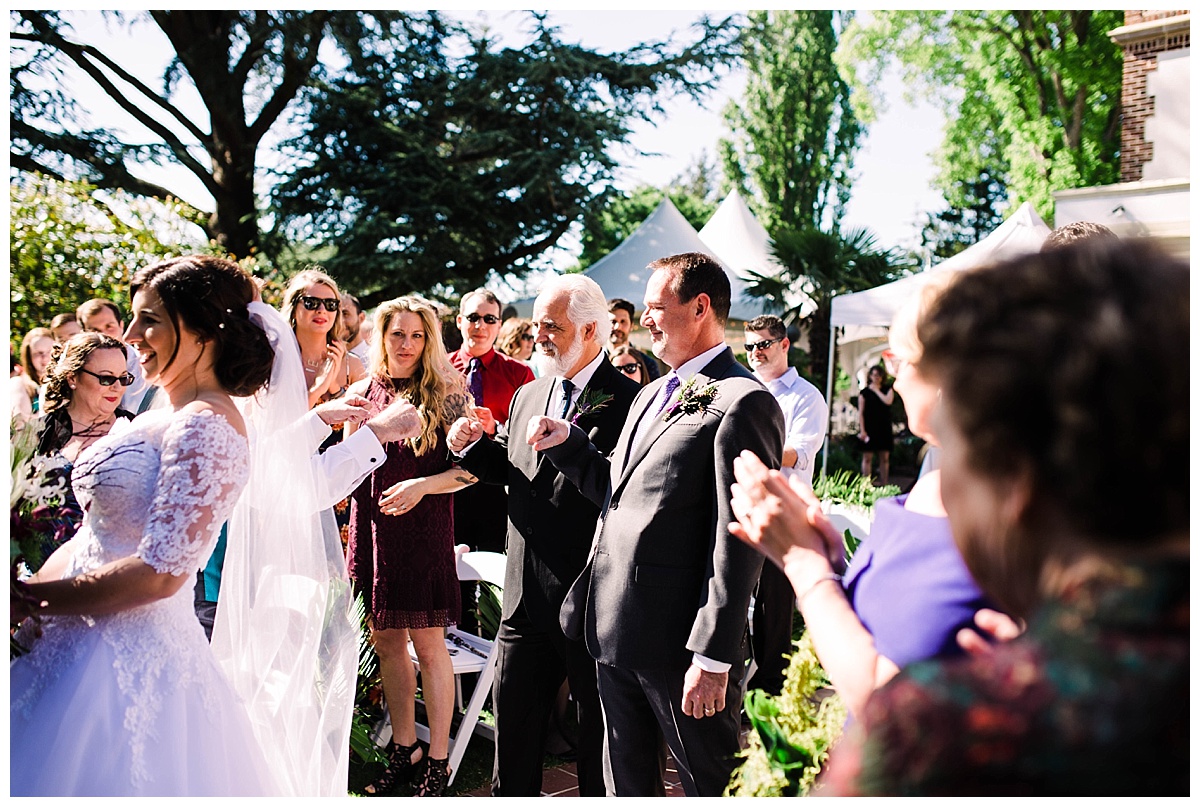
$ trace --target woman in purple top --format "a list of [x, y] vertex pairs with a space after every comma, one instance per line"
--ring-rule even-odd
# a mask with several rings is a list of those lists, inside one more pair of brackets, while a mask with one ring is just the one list
[[[739, 521], [730, 530], [761, 551], [784, 571], [797, 594], [797, 603], [820, 662], [852, 716], [860, 715], [871, 693], [911, 662], [958, 651], [955, 634], [972, 626], [977, 611], [988, 606], [954, 544], [941, 500], [939, 470], [921, 476], [907, 496], [877, 502], [871, 534], [860, 546], [845, 577], [837, 573], [842, 564], [843, 539], [822, 514], [811, 489], [801, 483], [792, 484], [748, 453], [734, 462], [738, 482], [733, 487], [733, 505]], [[889, 334], [891, 350], [884, 354], [914, 433], [932, 443], [930, 418], [938, 402], [939, 390], [922, 376], [918, 367], [921, 349], [916, 337], [916, 322], [946, 285], [939, 276], [895, 316]]]

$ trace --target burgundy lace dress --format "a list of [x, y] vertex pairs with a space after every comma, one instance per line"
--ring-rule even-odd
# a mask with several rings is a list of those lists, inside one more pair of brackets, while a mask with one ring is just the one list
[[[348, 552], [348, 571], [358, 590], [362, 592], [375, 629], [444, 627], [456, 623], [460, 608], [460, 595], [454, 553], [453, 494], [425, 495], [411, 511], [400, 515], [382, 515], [378, 503], [387, 488], [407, 479], [438, 474], [450, 468], [444, 430], [439, 430], [436, 445], [418, 457], [407, 443], [386, 443], [386, 460], [352, 495]], [[373, 378], [364, 396], [382, 408], [395, 399], [389, 381]]]

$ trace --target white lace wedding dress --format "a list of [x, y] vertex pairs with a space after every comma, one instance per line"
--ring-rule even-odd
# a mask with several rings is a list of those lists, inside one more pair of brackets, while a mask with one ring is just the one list
[[248, 477], [248, 444], [223, 417], [214, 414], [155, 411], [121, 423], [79, 458], [71, 482], [87, 515], [73, 543], [77, 548], [64, 577], [72, 577], [134, 554], [158, 571], [187, 576], [188, 580], [172, 597], [108, 616], [49, 618], [31, 653], [13, 662], [10, 672], [10, 786], [12, 795], [152, 796], [262, 795], [281, 792], [254, 736], [246, 710], [222, 674], [193, 611], [193, 575], [211, 553], [220, 525], [229, 515]]

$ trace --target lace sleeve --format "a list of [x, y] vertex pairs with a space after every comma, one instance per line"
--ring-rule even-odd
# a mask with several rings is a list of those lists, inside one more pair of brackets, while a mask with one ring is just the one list
[[168, 426], [163, 438], [157, 483], [144, 534], [135, 555], [157, 571], [178, 576], [195, 572], [207, 559], [221, 526], [228, 517], [248, 477], [248, 451], [246, 441], [224, 418], [211, 412], [195, 412], [182, 415]]

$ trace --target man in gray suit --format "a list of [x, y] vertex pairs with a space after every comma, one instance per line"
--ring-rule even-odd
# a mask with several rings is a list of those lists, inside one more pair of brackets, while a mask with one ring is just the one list
[[526, 439], [603, 509], [586, 568], [570, 589], [560, 615], [566, 635], [582, 636], [598, 665], [598, 684], [605, 717], [605, 779], [609, 795], [663, 795], [662, 747], [664, 739], [677, 763], [685, 794], [721, 796], [737, 761], [741, 682], [747, 650], [747, 610], [762, 560], [730, 534], [733, 461], [743, 449], [752, 451], [771, 467], [780, 467], [785, 422], [773, 395], [739, 363], [722, 339], [730, 304], [730, 282], [719, 264], [707, 255], [687, 252], [652, 262], [642, 323], [650, 332], [653, 351], [673, 372], [640, 390], [610, 459], [591, 445], [582, 429], [546, 416], [530, 420]]
[[525, 426], [534, 417], [567, 415], [586, 432], [593, 446], [606, 453], [614, 448], [639, 385], [613, 368], [603, 349], [609, 325], [604, 295], [598, 283], [579, 273], [550, 278], [539, 293], [533, 311], [540, 378], [519, 388], [512, 399], [509, 422], [519, 433], [498, 432], [495, 440], [482, 439], [480, 422], [460, 418], [449, 430], [447, 441], [462, 466], [485, 484], [508, 485], [507, 562], [493, 699], [496, 728], [492, 796], [539, 796], [548, 723], [560, 685], [568, 679], [578, 718], [579, 736], [576, 769], [581, 797], [605, 795], [602, 756], [604, 729], [596, 682], [596, 664], [580, 638], [567, 639], [559, 623], [559, 611], [569, 588], [584, 568], [600, 511], [599, 504], [587, 498], [525, 440]]

